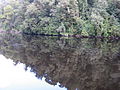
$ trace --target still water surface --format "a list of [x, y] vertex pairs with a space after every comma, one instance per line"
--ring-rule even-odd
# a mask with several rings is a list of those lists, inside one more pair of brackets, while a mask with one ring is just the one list
[[0, 37], [0, 70], [0, 90], [120, 90], [120, 41], [111, 40], [91, 39], [84, 39], [56, 37], [48, 37], [32, 36], [10, 35], [3, 35], [1, 36]]
[[20, 63], [15, 66], [13, 61], [10, 59], [5, 58], [3, 55], [0, 55], [0, 90], [67, 90], [64, 88], [59, 88], [57, 85], [59, 85], [59, 82], [56, 86], [53, 86], [45, 82], [45, 78], [44, 78], [41, 80], [40, 80], [36, 78], [34, 73], [30, 72], [30, 68], [29, 67], [27, 71], [25, 71], [24, 67], [25, 69], [25, 65], [21, 63]]

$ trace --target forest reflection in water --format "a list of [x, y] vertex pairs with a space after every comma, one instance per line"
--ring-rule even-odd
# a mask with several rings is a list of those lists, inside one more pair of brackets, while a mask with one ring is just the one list
[[30, 68], [29, 67], [27, 71], [24, 70], [25, 65], [21, 63], [20, 63], [16, 65], [13, 64], [15, 63], [11, 60], [6, 58], [2, 55], [0, 55], [0, 90], [66, 90], [65, 88], [61, 88], [58, 86], [56, 86], [60, 84], [59, 83], [55, 86], [51, 85], [46, 82], [45, 83], [45, 78], [44, 78], [41, 80], [40, 80], [36, 78], [34, 73], [30, 72]]
[[31, 70], [30, 71], [35, 73], [35, 76], [39, 79], [43, 79], [41, 78], [45, 77], [45, 81], [51, 85], [55, 85], [59, 82], [60, 83], [59, 87], [63, 87], [67, 88], [67, 90], [113, 90], [119, 90], [120, 88], [120, 41], [109, 40], [93, 39], [79, 39], [75, 38], [59, 37], [51, 37], [35, 36], [31, 36], [11, 35], [2, 35], [0, 39], [0, 53], [6, 57], [12, 59], [15, 63], [16, 64], [21, 63], [25, 64], [26, 68], [24, 69], [27, 70], [30, 66]]

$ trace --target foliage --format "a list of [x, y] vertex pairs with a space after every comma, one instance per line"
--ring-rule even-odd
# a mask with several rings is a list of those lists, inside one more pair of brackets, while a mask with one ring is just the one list
[[50, 0], [44, 0], [46, 1], [38, 0], [24, 0], [26, 1], [18, 0], [8, 0], [6, 4], [4, 5], [3, 3], [0, 7], [1, 8], [0, 13], [0, 27], [6, 30], [18, 30], [24, 33], [33, 34], [77, 34], [85, 36], [119, 36], [120, 34], [120, 29], [119, 31], [120, 23], [120, 15], [119, 9], [120, 11], [119, 5], [113, 0], [109, 1], [105, 0], [102, 2], [94, 0], [72, 0], [68, 1], [64, 0], [54, 0], [56, 1]]

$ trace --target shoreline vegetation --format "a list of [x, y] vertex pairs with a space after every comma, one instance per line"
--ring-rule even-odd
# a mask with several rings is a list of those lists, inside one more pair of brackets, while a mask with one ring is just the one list
[[116, 39], [120, 39], [120, 1], [118, 0], [43, 0], [2, 0], [0, 3], [0, 28], [3, 28], [0, 32], [15, 33], [19, 34], [18, 33], [30, 35], [36, 35], [55, 36], [73, 37], [88, 38], [105, 38]]
[[105, 39], [116, 40], [120, 40], [120, 37], [118, 36], [106, 36], [108, 37], [102, 36], [83, 36], [78, 34], [74, 35], [70, 34], [72, 35], [66, 34], [41, 34], [31, 33], [31, 34], [19, 32], [17, 31], [11, 31], [7, 32], [9, 31], [0, 30], [0, 34], [14, 34], [12, 35], [17, 34], [27, 35], [36, 36], [34, 35], [41, 36], [50, 36], [63, 37], [68, 37], [81, 38], [86, 38], [93, 39], [91, 38], [101, 39]]

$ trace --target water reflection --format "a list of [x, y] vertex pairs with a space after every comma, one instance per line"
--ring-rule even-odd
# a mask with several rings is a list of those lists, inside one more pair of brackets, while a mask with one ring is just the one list
[[50, 85], [45, 82], [45, 78], [41, 79], [43, 80], [38, 80], [35, 76], [35, 74], [30, 72], [30, 68], [29, 67], [27, 71], [24, 70], [25, 65], [24, 64], [20, 64], [20, 63], [15, 66], [14, 67], [14, 62], [12, 60], [8, 59], [7, 60], [4, 56], [0, 55], [0, 90], [67, 90], [65, 89], [61, 89], [57, 86], [54, 86], [54, 87]]
[[31, 70], [30, 71], [35, 73], [35, 76], [40, 79], [44, 78], [45, 76], [45, 81], [51, 85], [57, 85], [58, 81], [60, 83], [59, 87], [65, 87], [69, 90], [119, 90], [120, 86], [120, 42], [118, 41], [107, 40], [103, 41], [95, 39], [83, 39], [67, 38], [47, 37], [38, 37], [9, 35], [5, 35], [0, 38], [0, 50], [1, 54], [8, 58], [12, 59], [17, 65], [20, 62], [25, 64], [25, 70], [28, 70], [30, 66]]

